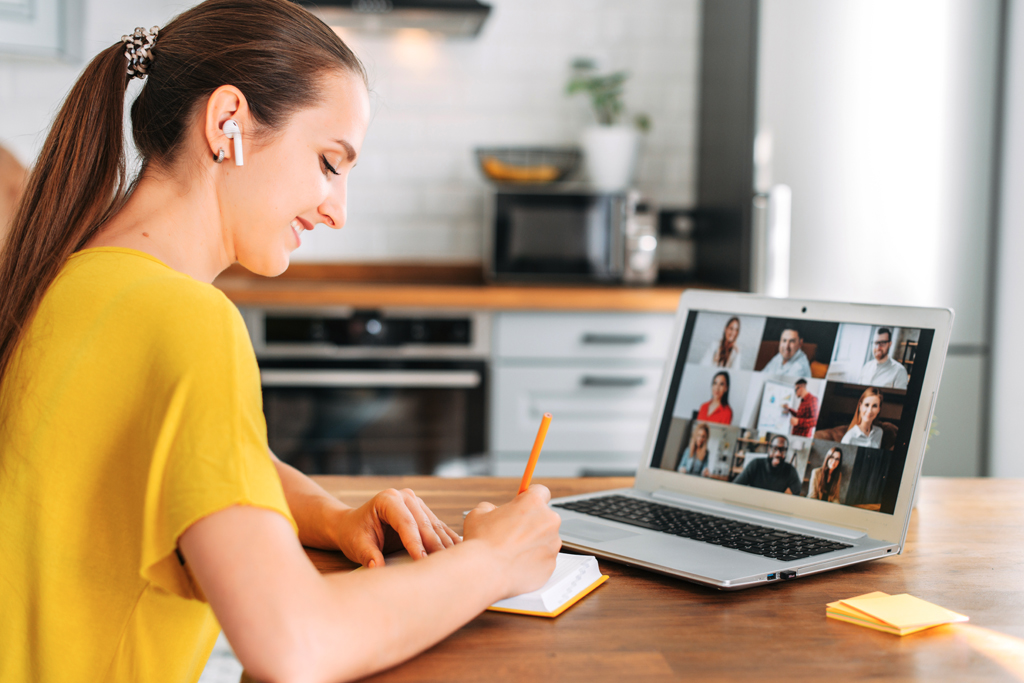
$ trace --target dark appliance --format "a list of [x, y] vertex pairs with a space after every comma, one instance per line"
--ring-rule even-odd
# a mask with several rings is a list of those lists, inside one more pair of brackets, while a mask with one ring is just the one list
[[361, 474], [392, 475], [435, 474], [440, 466], [483, 461], [487, 452], [486, 426], [487, 364], [490, 324], [486, 312], [441, 314], [399, 310], [365, 311], [346, 309], [280, 309], [252, 308], [242, 310], [259, 360], [269, 444], [278, 457], [308, 474]]
[[315, 0], [294, 0], [309, 10], [330, 26], [351, 29], [368, 34], [384, 34], [405, 29], [419, 29], [451, 37], [471, 38], [478, 35], [492, 8], [476, 0]]
[[535, 186], [500, 186], [495, 192], [491, 209], [490, 227], [484, 247], [487, 276], [493, 281], [602, 283], [647, 282], [644, 273], [650, 269], [650, 258], [645, 261], [634, 255], [640, 250], [653, 251], [656, 247], [653, 212], [649, 204], [635, 191], [612, 193], [597, 192], [575, 184]]
[[764, 161], [770, 154], [770, 136], [758, 142], [758, 43], [761, 0], [733, 0], [703, 3], [701, 16], [700, 69], [696, 172], [696, 207], [663, 207], [659, 220], [659, 281], [666, 283], [698, 282], [702, 284], [783, 297], [788, 296], [790, 223], [792, 200], [790, 188], [772, 183]]

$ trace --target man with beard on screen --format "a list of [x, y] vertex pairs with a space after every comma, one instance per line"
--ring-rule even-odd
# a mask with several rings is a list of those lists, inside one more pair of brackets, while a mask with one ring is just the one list
[[776, 436], [771, 440], [767, 457], [751, 460], [733, 483], [794, 495], [799, 494], [801, 487], [801, 480], [796, 469], [792, 464], [785, 462], [785, 458], [789, 445], [788, 439], [783, 436]]

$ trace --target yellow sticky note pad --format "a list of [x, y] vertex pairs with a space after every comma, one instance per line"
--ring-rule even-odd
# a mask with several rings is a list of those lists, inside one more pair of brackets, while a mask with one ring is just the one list
[[869, 597], [864, 596], [840, 601], [845, 605], [897, 628], [903, 629], [929, 625], [967, 621], [968, 617], [951, 611], [934, 604], [907, 594]]
[[882, 592], [874, 592], [828, 604], [826, 613], [828, 617], [902, 636], [939, 625], [967, 621], [968, 617], [907, 594], [902, 594], [891, 596]]

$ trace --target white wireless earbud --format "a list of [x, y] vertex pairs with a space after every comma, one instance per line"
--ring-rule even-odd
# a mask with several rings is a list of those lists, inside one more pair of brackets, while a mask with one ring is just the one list
[[222, 128], [223, 132], [228, 138], [233, 140], [233, 154], [236, 167], [244, 165], [242, 150], [241, 132], [236, 120], [229, 119], [224, 122]]

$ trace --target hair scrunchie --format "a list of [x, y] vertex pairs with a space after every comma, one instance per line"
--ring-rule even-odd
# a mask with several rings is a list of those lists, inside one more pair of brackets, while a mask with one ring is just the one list
[[125, 56], [128, 62], [127, 67], [127, 74], [129, 79], [136, 78], [144, 78], [153, 59], [151, 52], [155, 44], [159, 31], [159, 27], [155, 26], [149, 29], [137, 27], [132, 34], [123, 35], [121, 39], [125, 44]]

